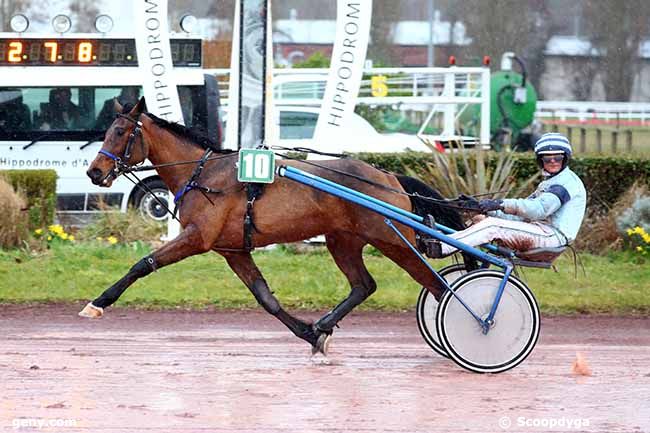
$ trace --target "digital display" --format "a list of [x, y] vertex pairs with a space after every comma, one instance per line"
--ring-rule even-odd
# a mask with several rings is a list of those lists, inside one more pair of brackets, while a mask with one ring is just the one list
[[[137, 58], [135, 40], [131, 39], [33, 39], [0, 39], [0, 66], [132, 66], [137, 66]], [[174, 66], [200, 67], [202, 63], [201, 39], [172, 39], [170, 43], [173, 62]]]

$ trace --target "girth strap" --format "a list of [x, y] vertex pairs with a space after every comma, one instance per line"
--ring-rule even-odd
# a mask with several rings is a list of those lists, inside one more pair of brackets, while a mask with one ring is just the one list
[[243, 228], [243, 236], [244, 250], [248, 251], [252, 251], [253, 247], [253, 242], [252, 238], [253, 234], [253, 230], [259, 232], [254, 222], [253, 209], [255, 200], [263, 194], [265, 184], [257, 183], [246, 183], [245, 187], [247, 196], [246, 213], [244, 217]]

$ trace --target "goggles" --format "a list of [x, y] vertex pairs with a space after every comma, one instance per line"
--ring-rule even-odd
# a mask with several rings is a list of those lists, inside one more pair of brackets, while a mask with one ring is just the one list
[[564, 159], [564, 154], [559, 154], [557, 155], [546, 155], [542, 156], [542, 161], [545, 163], [558, 162], [562, 162]]

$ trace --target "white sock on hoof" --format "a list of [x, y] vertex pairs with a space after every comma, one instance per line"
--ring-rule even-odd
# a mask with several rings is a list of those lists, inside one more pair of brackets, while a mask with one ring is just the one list
[[103, 308], [94, 306], [90, 301], [78, 314], [80, 317], [93, 318], [93, 319], [100, 318], [103, 316]]

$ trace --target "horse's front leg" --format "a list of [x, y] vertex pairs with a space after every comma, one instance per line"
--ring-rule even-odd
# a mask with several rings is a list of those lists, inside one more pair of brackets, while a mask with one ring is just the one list
[[249, 253], [221, 253], [226, 259], [231, 268], [250, 290], [260, 305], [269, 313], [278, 319], [294, 333], [298, 337], [308, 342], [312, 347], [312, 353], [320, 352], [326, 355], [328, 338], [330, 333], [321, 332], [311, 325], [293, 316], [285, 311], [271, 291]]
[[212, 245], [207, 243], [202, 238], [200, 230], [194, 225], [188, 225], [179, 236], [155, 251], [150, 255], [140, 260], [130, 269], [126, 275], [105, 291], [97, 298], [86, 305], [79, 315], [83, 317], [96, 318], [100, 318], [103, 314], [103, 310], [117, 301], [127, 288], [137, 280], [164, 266], [177, 262], [187, 257], [208, 251]]

